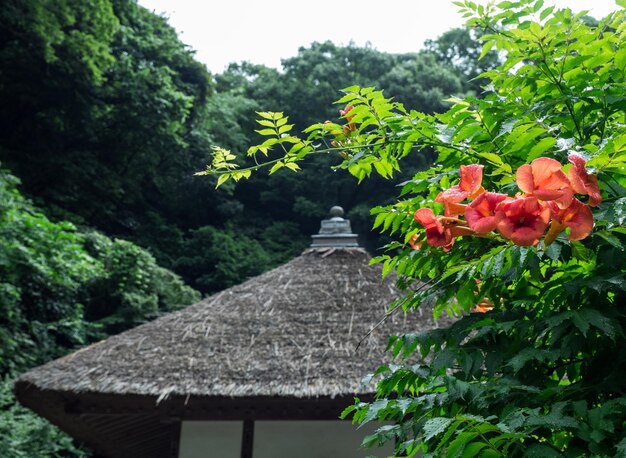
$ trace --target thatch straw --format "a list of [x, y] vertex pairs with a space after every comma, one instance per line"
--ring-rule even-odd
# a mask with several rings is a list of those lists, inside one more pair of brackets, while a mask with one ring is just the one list
[[245, 397], [255, 396], [308, 397], [331, 397], [373, 391], [373, 387], [360, 387], [360, 379], [390, 356], [383, 354], [390, 334], [416, 331], [437, 326], [428, 310], [414, 312], [406, 316], [401, 312], [392, 314], [382, 325], [375, 327], [392, 301], [400, 294], [390, 281], [381, 281], [381, 266], [368, 266], [369, 257], [362, 249], [311, 249], [291, 262], [206, 299], [197, 304], [98, 343], [28, 372], [20, 378], [20, 383], [31, 383], [41, 390], [148, 395], [163, 399], [173, 395]]

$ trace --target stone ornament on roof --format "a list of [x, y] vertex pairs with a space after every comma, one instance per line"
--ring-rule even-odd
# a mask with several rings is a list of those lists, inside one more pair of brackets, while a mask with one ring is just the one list
[[355, 248], [359, 247], [357, 234], [352, 233], [351, 225], [349, 220], [343, 218], [344, 212], [342, 207], [334, 206], [330, 210], [331, 218], [322, 220], [320, 230], [318, 234], [312, 235], [312, 239], [311, 248]]

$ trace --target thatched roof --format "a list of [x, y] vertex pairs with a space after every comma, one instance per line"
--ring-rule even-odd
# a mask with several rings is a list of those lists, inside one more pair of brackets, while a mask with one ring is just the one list
[[343, 408], [352, 403], [354, 394], [369, 398], [375, 386], [360, 386], [361, 379], [390, 357], [384, 352], [390, 334], [420, 331], [438, 326], [428, 309], [408, 314], [393, 313], [380, 325], [389, 305], [401, 294], [394, 286], [393, 279], [381, 280], [381, 266], [368, 266], [370, 258], [363, 249], [344, 246], [356, 242], [347, 222], [338, 215], [322, 222], [322, 231], [313, 241], [314, 247], [287, 264], [210, 297], [199, 303], [95, 344], [23, 374], [16, 383], [16, 393], [20, 402], [48, 419], [104, 457], [119, 458], [170, 458], [177, 457], [182, 420], [289, 420], [336, 419]]
[[25, 373], [17, 382], [22, 386], [32, 385], [40, 391], [140, 395], [163, 399], [170, 396], [249, 397], [280, 397], [297, 398], [346, 396], [373, 391], [373, 386], [362, 388], [359, 381], [387, 358], [384, 352], [390, 334], [437, 327], [429, 311], [419, 311], [405, 316], [402, 312], [391, 315], [382, 326], [375, 327], [391, 302], [400, 294], [391, 281], [381, 281], [381, 266], [368, 266], [369, 256], [360, 248], [310, 249], [289, 263], [207, 298], [199, 303], [95, 344]]

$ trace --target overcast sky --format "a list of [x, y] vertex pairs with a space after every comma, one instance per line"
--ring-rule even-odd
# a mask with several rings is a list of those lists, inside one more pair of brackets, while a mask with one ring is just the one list
[[[434, 39], [450, 28], [461, 26], [464, 22], [452, 0], [362, 0], [356, 1], [316, 0], [312, 2], [303, 2], [295, 0], [230, 0], [213, 2], [198, 0], [138, 0], [141, 5], [169, 18], [169, 22], [179, 33], [181, 40], [195, 50], [198, 60], [206, 64], [212, 73], [221, 73], [230, 62], [248, 61], [280, 68], [280, 59], [296, 55], [299, 47], [309, 46], [312, 42], [330, 40], [339, 45], [346, 45], [352, 42], [361, 46], [369, 42], [376, 50], [395, 53], [416, 52], [426, 39]], [[592, 16], [599, 18], [616, 9], [614, 0], [546, 0], [545, 4], [571, 7], [574, 11], [589, 10]]]

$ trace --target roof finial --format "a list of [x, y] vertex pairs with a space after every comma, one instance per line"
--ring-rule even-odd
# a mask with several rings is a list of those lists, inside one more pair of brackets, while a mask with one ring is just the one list
[[338, 206], [333, 206], [332, 208], [331, 206], [330, 213], [331, 217], [343, 217], [344, 213], [344, 211], [342, 207]]
[[350, 221], [343, 218], [344, 212], [342, 207], [338, 206], [333, 206], [330, 210], [331, 218], [322, 220], [320, 230], [318, 234], [312, 236], [311, 248], [332, 247], [340, 247], [344, 248], [353, 247], [358, 247], [357, 234], [353, 234], [351, 228]]

